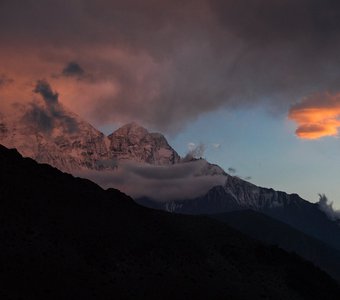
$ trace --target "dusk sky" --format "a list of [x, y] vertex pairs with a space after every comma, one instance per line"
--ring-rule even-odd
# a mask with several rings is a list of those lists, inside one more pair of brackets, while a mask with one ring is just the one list
[[59, 96], [60, 102], [104, 132], [109, 133], [124, 123], [134, 121], [152, 130], [164, 133], [173, 147], [183, 156], [190, 148], [202, 143], [206, 150], [201, 154], [211, 162], [218, 164], [228, 172], [246, 179], [258, 185], [296, 193], [313, 202], [318, 201], [318, 193], [324, 193], [340, 209], [340, 143], [338, 130], [340, 122], [340, 2], [335, 0], [197, 0], [193, 1], [119, 0], [70, 0], [66, 1], [40, 0], [0, 0], [0, 113], [6, 115], [21, 107], [12, 103], [30, 103], [37, 96], [34, 90], [37, 80], [45, 80]]

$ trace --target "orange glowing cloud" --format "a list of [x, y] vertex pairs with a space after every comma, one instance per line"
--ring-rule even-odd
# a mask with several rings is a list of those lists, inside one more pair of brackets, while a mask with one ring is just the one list
[[305, 139], [317, 139], [328, 136], [337, 136], [340, 125], [340, 100], [339, 96], [323, 95], [323, 97], [318, 96], [306, 100], [302, 103], [292, 108], [289, 113], [289, 118], [297, 123], [296, 135], [300, 138]]

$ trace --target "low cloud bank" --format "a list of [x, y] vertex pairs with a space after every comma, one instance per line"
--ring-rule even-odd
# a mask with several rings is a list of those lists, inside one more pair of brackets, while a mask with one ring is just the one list
[[144, 196], [156, 199], [160, 201], [166, 201], [182, 199], [189, 199], [203, 195], [215, 186], [224, 184], [226, 177], [222, 175], [202, 175], [202, 171], [207, 163], [204, 159], [192, 162], [188, 162], [171, 166], [157, 166], [128, 163], [120, 163], [116, 169], [112, 171], [80, 171], [74, 175], [87, 178], [95, 182], [104, 188], [116, 188], [136, 199]]

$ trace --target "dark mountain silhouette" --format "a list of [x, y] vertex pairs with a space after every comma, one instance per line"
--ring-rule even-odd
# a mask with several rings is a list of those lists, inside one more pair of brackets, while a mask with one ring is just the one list
[[223, 223], [206, 217], [175, 215], [138, 206], [127, 196], [114, 189], [104, 190], [90, 181], [73, 177], [47, 165], [40, 165], [28, 158], [23, 159], [16, 150], [8, 150], [0, 145], [0, 299], [199, 299], [340, 299], [339, 286], [328, 275], [298, 256], [273, 247], [268, 247], [247, 237]]
[[276, 245], [290, 252], [294, 252], [319, 266], [330, 274], [340, 282], [340, 251], [333, 248], [319, 240], [307, 235], [300, 231], [282, 222], [276, 220], [261, 213], [250, 210], [242, 210], [240, 211], [236, 211], [214, 215], [212, 217], [221, 221], [225, 222], [229, 225], [254, 238], [270, 245]]
[[160, 209], [177, 213], [188, 214], [216, 214], [233, 211], [251, 209], [265, 214], [275, 219], [285, 223], [305, 233], [330, 245], [340, 251], [340, 228], [339, 223], [329, 218], [319, 207], [317, 203], [311, 203], [303, 199], [296, 194], [289, 194], [271, 189], [256, 186], [248, 182], [232, 176], [228, 175], [225, 185], [213, 187], [205, 195], [191, 199], [175, 200], [165, 202], [145, 197], [135, 200], [140, 204], [151, 208]]

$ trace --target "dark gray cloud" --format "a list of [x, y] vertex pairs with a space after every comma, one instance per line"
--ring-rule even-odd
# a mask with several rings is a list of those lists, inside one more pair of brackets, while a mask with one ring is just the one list
[[[99, 123], [125, 119], [136, 120], [160, 130], [175, 130], [201, 114], [223, 107], [231, 108], [256, 105], [265, 105], [271, 110], [286, 112], [293, 103], [310, 94], [327, 91], [338, 92], [340, 84], [340, 2], [333, 0], [252, 0], [199, 0], [195, 1], [115, 0], [84, 1], [70, 0], [66, 5], [59, 1], [45, 0], [2, 0], [0, 4], [0, 35], [4, 44], [17, 46], [19, 40], [21, 45], [50, 45], [42, 48], [42, 52], [52, 46], [67, 50], [75, 61], [82, 61], [96, 77], [96, 82], [112, 82], [118, 91], [111, 95], [94, 95], [92, 106], [93, 118]], [[56, 55], [54, 59], [63, 67], [66, 60]]]
[[241, 37], [255, 41], [256, 43], [263, 42], [292, 41], [300, 43], [308, 40], [317, 43], [324, 41], [337, 39], [336, 34], [339, 30], [340, 26], [340, 2], [332, 0], [302, 0], [298, 1], [290, 0], [255, 0], [251, 1], [243, 0], [231, 0], [227, 1], [219, 0], [213, 0], [209, 2], [217, 13], [220, 22], [229, 30]]
[[228, 170], [229, 173], [232, 174], [236, 174], [236, 169], [232, 167], [229, 167]]
[[81, 78], [85, 75], [85, 71], [84, 70], [78, 63], [74, 62], [69, 62], [64, 68], [62, 71], [62, 75], [68, 77], [75, 77], [80, 79]]
[[41, 96], [44, 101], [44, 105], [38, 102], [33, 102], [29, 104], [29, 108], [24, 115], [24, 119], [31, 124], [37, 127], [44, 132], [48, 132], [49, 133], [56, 127], [64, 128], [68, 133], [72, 133], [78, 131], [78, 124], [76, 119], [70, 114], [66, 112], [62, 106], [58, 101], [58, 93], [53, 91], [50, 85], [47, 81], [43, 80], [38, 80], [35, 87], [33, 91]]
[[35, 87], [34, 92], [41, 95], [45, 102], [49, 105], [57, 104], [58, 102], [58, 97], [59, 97], [58, 93], [52, 91], [52, 89], [50, 85], [47, 81], [43, 80], [38, 80]]

